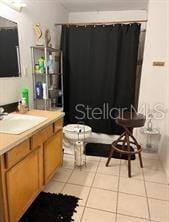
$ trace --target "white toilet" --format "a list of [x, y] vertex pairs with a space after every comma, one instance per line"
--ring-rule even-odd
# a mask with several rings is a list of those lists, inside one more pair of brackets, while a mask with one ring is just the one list
[[69, 150], [70, 152], [68, 153], [74, 154], [75, 161], [75, 165], [78, 166], [82, 166], [85, 164], [84, 155], [84, 148], [86, 141], [86, 139], [90, 137], [92, 131], [91, 127], [87, 126], [88, 125], [74, 124], [70, 124], [64, 127], [63, 126], [64, 140], [64, 150]]

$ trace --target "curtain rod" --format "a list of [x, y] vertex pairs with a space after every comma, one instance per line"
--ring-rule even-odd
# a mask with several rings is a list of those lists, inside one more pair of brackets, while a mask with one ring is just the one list
[[55, 26], [60, 26], [64, 25], [71, 26], [75, 25], [76, 26], [80, 26], [95, 25], [104, 25], [119, 24], [124, 24], [139, 23], [145, 23], [149, 20], [137, 20], [133, 21], [119, 21], [105, 22], [101, 22], [85, 23], [56, 23]]

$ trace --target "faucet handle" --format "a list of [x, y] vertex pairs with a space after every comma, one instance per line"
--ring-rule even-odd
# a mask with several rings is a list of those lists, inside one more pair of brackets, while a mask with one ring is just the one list
[[4, 108], [2, 107], [0, 107], [0, 114], [3, 114], [4, 112]]

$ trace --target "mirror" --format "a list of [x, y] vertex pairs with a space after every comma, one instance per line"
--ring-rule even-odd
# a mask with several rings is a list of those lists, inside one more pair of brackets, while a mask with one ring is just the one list
[[0, 77], [16, 77], [20, 76], [20, 66], [19, 47], [18, 32], [17, 23], [14, 22], [9, 20], [2, 17], [0, 17]]

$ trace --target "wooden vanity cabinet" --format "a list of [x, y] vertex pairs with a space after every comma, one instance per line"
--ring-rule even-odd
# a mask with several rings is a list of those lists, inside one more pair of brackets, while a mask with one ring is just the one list
[[19, 220], [35, 199], [38, 195], [43, 189], [45, 184], [50, 180], [55, 173], [58, 167], [60, 167], [62, 163], [62, 125], [63, 121], [60, 120], [53, 123], [42, 129], [38, 132], [0, 157], [2, 162], [0, 171], [0, 192], [4, 195], [0, 196], [0, 201], [4, 202], [3, 206], [0, 206], [0, 214], [2, 210], [3, 215], [4, 216], [0, 215], [0, 222], [18, 222]]
[[61, 150], [62, 144], [62, 130], [60, 130], [57, 132], [50, 138], [44, 143], [44, 174], [45, 184], [49, 181], [54, 174], [57, 168], [61, 165], [62, 161], [62, 148]]
[[9, 170], [7, 171], [6, 175], [7, 195], [8, 199], [9, 215], [9, 221], [11, 222], [15, 222], [19, 220], [21, 216], [27, 209], [31, 203], [37, 195], [42, 186], [42, 176], [41, 178], [40, 174], [42, 171], [42, 156], [41, 149], [39, 148], [32, 152], [28, 155], [21, 161]]

